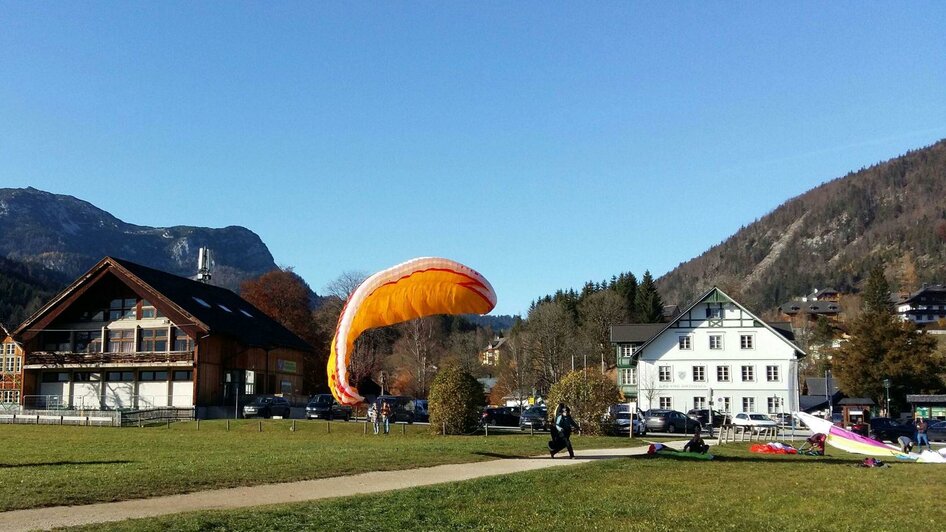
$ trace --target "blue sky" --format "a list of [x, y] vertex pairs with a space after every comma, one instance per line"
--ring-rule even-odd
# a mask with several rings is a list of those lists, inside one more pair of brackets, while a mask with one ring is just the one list
[[318, 292], [344, 271], [372, 272], [419, 255], [445, 256], [465, 263], [486, 275], [498, 292], [497, 314], [524, 313], [534, 298], [626, 271], [661, 275], [814, 185], [946, 138], [946, 3], [774, 3], [362, 2], [340, 3], [284, 2], [1, 2], [0, 26], [0, 187], [33, 187], [84, 199], [128, 222], [145, 225], [246, 226], [260, 235], [280, 265], [293, 267]]

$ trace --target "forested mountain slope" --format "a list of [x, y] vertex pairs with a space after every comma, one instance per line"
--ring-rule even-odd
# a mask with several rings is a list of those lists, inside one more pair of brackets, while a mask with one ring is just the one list
[[912, 290], [924, 283], [946, 283], [946, 143], [945, 139], [933, 145], [830, 181], [786, 202], [767, 215], [740, 230], [734, 235], [696, 258], [681, 264], [657, 281], [665, 302], [684, 304], [713, 285], [718, 285], [752, 308], [765, 312], [793, 296], [810, 293], [813, 288], [831, 287], [845, 292], [858, 289], [873, 264], [883, 261], [893, 290]]

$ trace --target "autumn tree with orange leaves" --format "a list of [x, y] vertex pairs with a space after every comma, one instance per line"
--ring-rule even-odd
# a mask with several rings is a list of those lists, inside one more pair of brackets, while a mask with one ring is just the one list
[[304, 388], [310, 393], [327, 390], [325, 368], [328, 352], [323, 348], [328, 344], [320, 332], [313, 315], [312, 304], [313, 292], [305, 281], [290, 268], [284, 268], [266, 273], [257, 278], [242, 282], [240, 291], [242, 297], [305, 341], [313, 347], [314, 353], [307, 353], [304, 359]]

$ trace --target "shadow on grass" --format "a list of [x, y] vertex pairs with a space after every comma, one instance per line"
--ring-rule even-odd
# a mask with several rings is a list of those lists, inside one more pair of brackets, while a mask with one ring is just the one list
[[46, 462], [15, 464], [4, 464], [0, 463], [0, 469], [7, 468], [34, 467], [57, 466], [95, 465], [100, 465], [123, 464], [134, 463], [130, 460], [99, 460], [97, 461], [68, 461]]

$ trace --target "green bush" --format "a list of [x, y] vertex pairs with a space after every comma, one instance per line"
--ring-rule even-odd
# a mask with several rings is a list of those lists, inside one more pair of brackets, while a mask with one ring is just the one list
[[476, 431], [479, 425], [485, 400], [483, 387], [471, 374], [457, 367], [447, 367], [440, 370], [432, 382], [429, 396], [430, 430], [436, 434], [468, 434]]
[[587, 369], [583, 371], [574, 371], [567, 374], [560, 380], [552, 386], [547, 397], [548, 410], [550, 418], [554, 416], [557, 405], [563, 403], [569, 406], [572, 417], [580, 425], [582, 434], [599, 435], [605, 433], [607, 428], [602, 423], [602, 417], [610, 406], [621, 401], [620, 393], [614, 380], [599, 371], [591, 369]]

